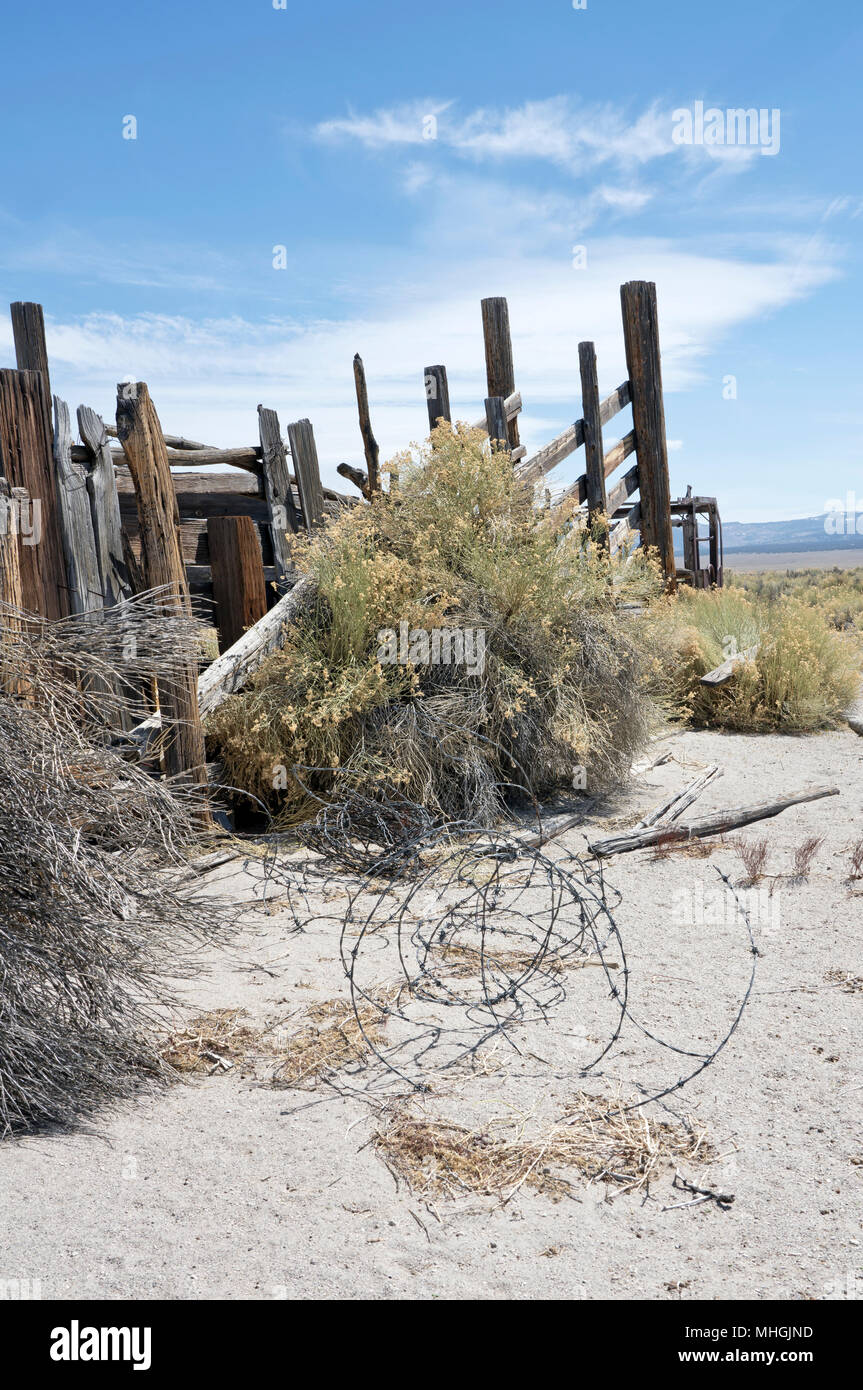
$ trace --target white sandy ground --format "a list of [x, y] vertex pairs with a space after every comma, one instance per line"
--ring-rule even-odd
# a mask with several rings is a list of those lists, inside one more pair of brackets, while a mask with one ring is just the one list
[[[673, 750], [674, 760], [639, 777], [605, 814], [627, 824], [712, 761], [725, 769], [687, 816], [821, 783], [838, 785], [841, 796], [792, 809], [740, 833], [770, 840], [769, 873], [787, 872], [793, 848], [810, 834], [825, 837], [808, 884], [777, 880], [766, 921], [754, 923], [760, 956], [754, 993], [737, 1032], [713, 1065], [670, 1102], [673, 1111], [703, 1121], [719, 1159], [707, 1166], [680, 1165], [692, 1182], [736, 1196], [728, 1212], [712, 1203], [663, 1211], [687, 1198], [663, 1178], [647, 1200], [574, 1177], [573, 1197], [557, 1201], [522, 1189], [505, 1208], [488, 1198], [425, 1201], [400, 1188], [369, 1142], [375, 1122], [363, 1102], [270, 1087], [265, 1068], [197, 1079], [152, 1092], [99, 1118], [99, 1135], [33, 1138], [0, 1144], [0, 1278], [39, 1280], [42, 1298], [621, 1299], [809, 1299], [859, 1297], [863, 1288], [862, 993], [847, 993], [825, 978], [832, 969], [863, 975], [860, 944], [863, 883], [854, 891], [846, 882], [848, 847], [863, 836], [863, 738], [845, 731], [805, 738], [679, 733], [654, 751]], [[607, 878], [623, 895], [617, 912], [631, 969], [632, 1003], [642, 1020], [679, 1044], [707, 1050], [732, 1018], [752, 964], [741, 927], [686, 924], [673, 895], [681, 886], [714, 888], [716, 863], [739, 882], [741, 866], [732, 848], [716, 843], [711, 860], [637, 852], [608, 861]], [[229, 952], [212, 951], [207, 970], [186, 989], [190, 1016], [206, 1008], [243, 1006], [254, 1020], [272, 1020], [344, 991], [334, 922], [314, 922], [303, 935], [288, 934], [288, 914], [257, 915]], [[494, 1075], [443, 1084], [430, 1103], [438, 1113], [478, 1125], [508, 1104], [542, 1115], [573, 1091], [579, 1041], [565, 1036], [581, 1018], [594, 1028], [602, 1011], [598, 969], [571, 973], [559, 1031], [545, 1030], [541, 1044], [553, 1067], [509, 1082]], [[600, 1086], [667, 1083], [682, 1073], [681, 1061], [643, 1041], [630, 1027], [604, 1068]], [[214, 872], [218, 892], [250, 900], [260, 875], [233, 864]], [[560, 839], [557, 854], [583, 849], [585, 835], [575, 830]], [[337, 898], [319, 910], [340, 911]]]

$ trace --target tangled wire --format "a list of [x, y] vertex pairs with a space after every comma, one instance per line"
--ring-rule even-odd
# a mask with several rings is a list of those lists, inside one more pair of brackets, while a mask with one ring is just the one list
[[[736, 1031], [754, 985], [757, 951], [746, 911], [738, 902], [752, 964], [747, 985], [720, 1039], [706, 1049], [688, 1048], [666, 1039], [636, 1016], [631, 999], [631, 973], [616, 912], [622, 897], [606, 883], [601, 862], [545, 848], [541, 839], [459, 823], [426, 828], [420, 809], [381, 793], [377, 803], [355, 794], [324, 808], [302, 839], [333, 863], [359, 873], [340, 923], [340, 953], [358, 1027], [374, 1064], [366, 1078], [366, 1090], [428, 1091], [433, 1076], [460, 1067], [482, 1068], [495, 1043], [502, 1042], [523, 1070], [529, 1059], [543, 1063], [556, 1075], [596, 1076], [628, 1025], [681, 1064], [682, 1074], [643, 1091], [631, 1109], [671, 1096], [712, 1063]], [[576, 969], [580, 988], [578, 1020], [569, 1023], [565, 1009]], [[564, 1042], [581, 1055], [567, 1064]], [[541, 1057], [535, 1037], [552, 1040]], [[344, 889], [342, 872], [327, 881]], [[380, 981], [398, 980], [398, 986], [381, 990]]]

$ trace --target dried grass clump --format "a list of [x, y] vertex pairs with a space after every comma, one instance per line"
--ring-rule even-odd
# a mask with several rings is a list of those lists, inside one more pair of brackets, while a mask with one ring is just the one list
[[133, 613], [110, 610], [96, 626], [79, 619], [53, 624], [5, 610], [0, 615], [0, 946], [0, 1135], [78, 1121], [105, 1102], [133, 1092], [144, 1071], [155, 1076], [162, 1066], [148, 1038], [154, 1016], [173, 1002], [167, 980], [189, 970], [188, 954], [223, 926], [211, 903], [202, 915], [186, 858], [196, 836], [195, 805], [125, 762], [113, 748], [104, 712], [131, 712], [119, 693], [100, 692], [108, 653], [146, 630], [155, 641], [147, 659], [142, 644], [133, 656], [134, 680], [159, 675], [162, 659], [169, 680], [187, 629], [143, 603]]
[[[675, 597], [653, 605], [639, 631], [654, 659], [649, 688], [664, 703], [670, 714], [699, 727], [715, 727], [747, 732], [803, 732], [839, 726], [844, 712], [857, 697], [860, 677], [860, 648], [853, 639], [832, 629], [824, 611], [791, 598], [749, 599], [739, 590], [696, 591], [682, 588]], [[757, 644], [760, 648], [754, 657], [739, 665], [729, 682], [714, 688], [700, 685], [701, 676], [721, 664], [730, 651], [744, 652]]]
[[455, 1123], [430, 1119], [403, 1108], [391, 1111], [375, 1139], [376, 1148], [396, 1176], [402, 1178], [413, 1192], [421, 1195], [455, 1197], [467, 1194], [491, 1196], [507, 1202], [524, 1186], [558, 1199], [571, 1191], [571, 1181], [556, 1169], [576, 1169], [586, 1179], [619, 1185], [621, 1191], [639, 1190], [679, 1161], [703, 1162], [714, 1155], [703, 1131], [649, 1119], [642, 1109], [626, 1109], [629, 1101], [579, 1092], [566, 1107], [564, 1118], [541, 1134], [530, 1137], [507, 1121], [472, 1130]]
[[[398, 499], [384, 493], [336, 518], [299, 548], [297, 563], [316, 580], [318, 601], [307, 617], [292, 627], [284, 647], [259, 669], [249, 690], [225, 702], [207, 722], [211, 746], [226, 765], [228, 781], [267, 801], [287, 824], [304, 820], [320, 808], [308, 791], [338, 803], [350, 791], [373, 797], [383, 787], [445, 819], [489, 823], [500, 813], [508, 786], [531, 783], [537, 793], [571, 781], [574, 766], [585, 767], [590, 791], [614, 781], [626, 770], [645, 733], [649, 710], [641, 685], [642, 663], [626, 616], [616, 610], [619, 596], [659, 588], [652, 568], [642, 557], [627, 567], [608, 560], [566, 512], [537, 509], [531, 491], [517, 481], [506, 452], [490, 452], [483, 432], [439, 426], [429, 443], [397, 462], [401, 478]], [[403, 623], [408, 634], [455, 628], [484, 634], [484, 661], [429, 662], [421, 638], [407, 644], [407, 663], [385, 661], [383, 631], [400, 632]]]
[[304, 1012], [306, 1024], [278, 1046], [279, 1060], [273, 1074], [274, 1083], [288, 1087], [310, 1089], [323, 1077], [351, 1064], [368, 1061], [371, 1045], [383, 1041], [385, 1036], [387, 1006], [396, 991], [374, 993], [366, 1003], [358, 1003], [356, 1013], [350, 1000], [334, 999], [313, 1005]]
[[174, 1070], [183, 1073], [208, 1073], [230, 1070], [234, 1066], [243, 1063], [250, 1054], [261, 1052], [262, 1031], [243, 1022], [248, 1016], [246, 1010], [239, 1008], [224, 1008], [209, 1011], [194, 1018], [184, 1027], [172, 1033], [159, 1049], [159, 1054], [163, 1061]]

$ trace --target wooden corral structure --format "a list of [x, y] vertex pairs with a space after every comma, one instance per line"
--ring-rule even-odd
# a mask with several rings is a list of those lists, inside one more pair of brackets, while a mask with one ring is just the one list
[[[107, 424], [88, 406], [78, 406], [76, 443], [67, 404], [51, 392], [43, 312], [38, 304], [15, 303], [11, 309], [17, 367], [0, 370], [0, 601], [49, 617], [98, 612], [144, 590], [162, 587], [186, 608], [195, 600], [209, 601], [222, 657], [207, 674], [205, 702], [198, 671], [189, 670], [186, 686], [159, 714], [175, 734], [164, 760], [165, 771], [205, 779], [200, 712], [239, 681], [276, 639], [284, 600], [297, 581], [291, 558], [291, 536], [319, 525], [327, 514], [362, 500], [322, 486], [313, 426], [306, 418], [281, 426], [276, 410], [258, 405], [258, 440], [244, 447], [222, 448], [164, 433], [145, 383], [120, 383], [115, 422]], [[721, 531], [715, 498], [670, 496], [656, 294], [654, 284], [634, 281], [621, 287], [622, 325], [628, 376], [610, 395], [600, 400], [594, 343], [578, 344], [582, 416], [529, 458], [518, 431], [522, 402], [516, 383], [507, 301], [498, 297], [481, 301], [488, 396], [478, 426], [510, 450], [516, 474], [534, 485], [578, 450], [584, 449], [584, 470], [556, 501], [574, 500], [588, 518], [609, 517], [604, 543], [615, 553], [627, 541], [655, 548], [670, 587], [680, 580], [702, 587], [722, 583]], [[381, 488], [379, 449], [373, 431], [364, 366], [358, 355], [353, 366], [365, 468], [343, 462], [337, 470], [366, 497]], [[446, 367], [427, 366], [423, 376], [430, 425], [452, 418]], [[633, 427], [606, 451], [602, 430], [630, 406]], [[683, 527], [684, 567], [674, 561], [673, 526]], [[708, 515], [710, 537], [699, 537], [698, 516]], [[708, 564], [701, 564], [701, 545], [709, 544]]]

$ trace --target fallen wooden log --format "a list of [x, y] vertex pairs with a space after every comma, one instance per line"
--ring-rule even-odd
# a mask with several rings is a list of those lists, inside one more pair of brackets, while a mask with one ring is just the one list
[[735, 654], [701, 678], [700, 683], [705, 686], [714, 687], [724, 684], [731, 678], [739, 665], [754, 658], [758, 652], [760, 644], [755, 644], [741, 652]]
[[747, 807], [730, 808], [683, 826], [656, 825], [645, 828], [639, 828], [587, 844], [589, 852], [598, 857], [644, 848], [659, 842], [668, 843], [683, 842], [732, 830], [756, 821], [772, 817], [794, 805], [839, 794], [839, 788], [813, 787], [791, 796], [775, 801], [758, 803]]
[[718, 765], [712, 765], [682, 790], [673, 794], [647, 814], [638, 824], [636, 829], [645, 829], [660, 822], [665, 825], [677, 819], [683, 811], [697, 798], [710, 782], [722, 774]]

